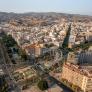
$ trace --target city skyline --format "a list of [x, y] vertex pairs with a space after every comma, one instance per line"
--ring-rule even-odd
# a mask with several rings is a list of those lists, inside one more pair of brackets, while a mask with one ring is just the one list
[[92, 5], [92, 0], [68, 0], [70, 1], [64, 0], [26, 0], [28, 1], [24, 0], [13, 0], [15, 1], [11, 0], [7, 0], [9, 1], [4, 0], [2, 1], [0, 1], [0, 11], [3, 12], [13, 12], [18, 13], [33, 12], [57, 12], [64, 13], [77, 14], [88, 15], [92, 15], [92, 10], [91, 10], [92, 8], [91, 3]]
[[51, 92], [92, 92], [92, 4], [92, 0], [1, 0], [0, 3], [0, 92], [46, 92], [44, 91]]

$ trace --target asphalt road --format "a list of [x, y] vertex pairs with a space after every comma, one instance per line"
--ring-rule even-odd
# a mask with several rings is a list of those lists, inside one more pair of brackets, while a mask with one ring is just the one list
[[[12, 68], [8, 66], [7, 67], [7, 62], [6, 62], [8, 59], [10, 65], [11, 63], [11, 61], [10, 61], [6, 51], [5, 50], [4, 45], [3, 47], [0, 43], [0, 49], [1, 55], [0, 55], [2, 59], [1, 58], [0, 65], [5, 73], [6, 74], [10, 77], [7, 78], [7, 81], [11, 83], [11, 85], [15, 85], [14, 86], [15, 91], [13, 92], [21, 92], [20, 88], [18, 86], [12, 76], [11, 72]], [[31, 63], [32, 62], [30, 62], [27, 64], [33, 66], [31, 65], [35, 66], [33, 67], [41, 76], [43, 73], [44, 76], [42, 77], [47, 77], [48, 78], [49, 76], [49, 79], [59, 86], [65, 91], [63, 92], [74, 92], [72, 90], [67, 87], [59, 81], [53, 77], [46, 73], [46, 71], [44, 70], [45, 69], [35, 63], [35, 61]], [[32, 63], [33, 63], [33, 64], [32, 65]]]
[[[63, 89], [64, 92], [74, 92], [72, 90], [59, 81], [53, 77], [49, 75], [49, 74], [45, 72], [45, 70], [40, 67], [38, 66], [40, 65], [35, 64], [36, 69], [35, 67], [36, 71], [38, 71], [39, 74], [43, 74], [42, 75], [42, 77], [45, 78], [49, 78], [49, 80], [54, 82], [56, 84]], [[41, 73], [41, 72], [42, 72], [43, 73]]]

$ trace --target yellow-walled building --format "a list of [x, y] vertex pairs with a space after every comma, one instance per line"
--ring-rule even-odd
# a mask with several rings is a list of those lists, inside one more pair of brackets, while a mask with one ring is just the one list
[[62, 82], [63, 82], [69, 87], [75, 91], [76, 92], [82, 92], [80, 91], [85, 92], [92, 92], [92, 66], [81, 66], [75, 65], [68, 63], [67, 63], [63, 65], [62, 76], [62, 80], [61, 78]]

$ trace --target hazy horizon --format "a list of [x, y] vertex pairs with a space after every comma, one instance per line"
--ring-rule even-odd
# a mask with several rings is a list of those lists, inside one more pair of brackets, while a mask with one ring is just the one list
[[36, 12], [40, 13], [39, 12], [43, 13], [48, 12], [62, 13], [73, 14], [87, 15], [91, 15], [92, 17], [92, 0], [67, 0], [69, 1], [65, 0], [9, 0], [5, 1], [7, 0], [3, 0], [1, 1], [0, 2], [0, 12], [6, 12], [11, 13], [9, 12], [18, 13], [25, 13]]

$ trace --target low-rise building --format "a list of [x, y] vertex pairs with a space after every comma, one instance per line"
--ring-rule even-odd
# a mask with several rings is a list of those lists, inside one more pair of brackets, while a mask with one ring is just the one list
[[18, 68], [15, 72], [14, 70], [13, 76], [14, 74], [14, 78], [17, 83], [23, 87], [23, 86], [28, 85], [35, 82], [37, 78], [37, 76], [36, 72], [32, 67], [28, 66], [29, 67], [24, 67], [23, 69], [23, 67], [19, 69]]
[[33, 44], [31, 45], [30, 44], [22, 46], [22, 49], [25, 50], [26, 53], [32, 57], [39, 57], [41, 55], [45, 55], [43, 54], [49, 53], [53, 55], [55, 54], [55, 50], [57, 49], [55, 46], [49, 47], [44, 46], [44, 44]]

